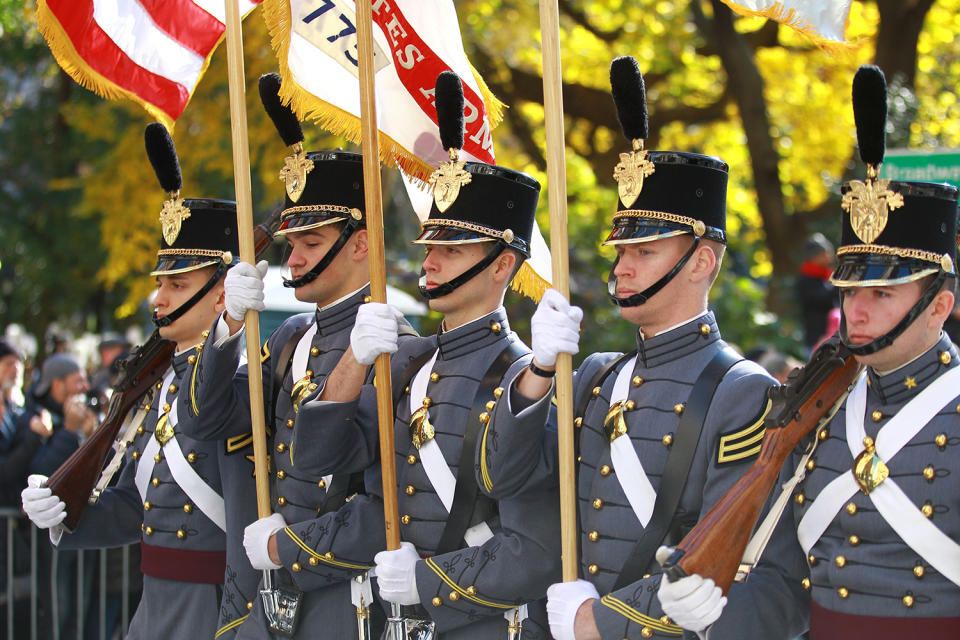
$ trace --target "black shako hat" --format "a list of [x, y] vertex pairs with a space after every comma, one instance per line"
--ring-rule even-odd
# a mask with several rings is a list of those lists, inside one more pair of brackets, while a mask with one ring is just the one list
[[450, 161], [441, 163], [429, 178], [434, 198], [430, 212], [419, 237], [412, 242], [422, 244], [465, 244], [497, 240], [528, 257], [540, 189], [539, 182], [527, 174], [502, 167], [479, 162], [465, 162], [458, 159], [464, 136], [464, 101], [461, 80], [453, 72], [443, 72], [437, 79], [435, 98], [441, 141], [450, 154]]
[[351, 219], [358, 228], [365, 226], [362, 154], [338, 150], [334, 151], [304, 152], [303, 145], [304, 136], [299, 120], [288, 105], [283, 105], [280, 98], [281, 78], [277, 73], [262, 75], [259, 82], [261, 102], [285, 144], [291, 147], [292, 155], [286, 157], [278, 177], [286, 186], [284, 209], [281, 213], [281, 223], [274, 235], [281, 236], [293, 231], [303, 231]]
[[862, 66], [853, 81], [852, 97], [860, 154], [867, 167], [867, 181], [851, 180], [842, 186], [842, 225], [841, 246], [837, 249], [838, 264], [831, 278], [833, 285], [844, 287], [860, 287], [901, 284], [939, 273], [956, 275], [957, 213], [958, 189], [948, 184], [877, 179], [878, 169], [884, 158], [887, 103], [886, 83], [882, 71], [874, 66]]
[[612, 92], [624, 134], [632, 143], [632, 150], [621, 154], [613, 175], [618, 184], [618, 209], [613, 218], [613, 229], [603, 244], [610, 245], [644, 242], [687, 233], [724, 243], [726, 239], [726, 196], [728, 165], [719, 158], [675, 151], [647, 151], [642, 147], [649, 134], [644, 82], [635, 58], [624, 56], [613, 61], [610, 72]]
[[146, 151], [162, 188], [170, 195], [164, 203], [160, 215], [162, 232], [157, 264], [150, 275], [155, 276], [182, 273], [214, 265], [231, 265], [237, 260], [239, 245], [235, 202], [225, 200], [198, 198], [181, 199], [180, 194], [182, 179], [179, 162], [172, 139], [165, 126], [159, 123], [151, 123], [145, 130]]

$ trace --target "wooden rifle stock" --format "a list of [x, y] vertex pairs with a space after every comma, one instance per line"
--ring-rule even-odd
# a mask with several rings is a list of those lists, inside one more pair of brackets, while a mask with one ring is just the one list
[[678, 544], [673, 554], [663, 566], [668, 578], [672, 580], [695, 574], [711, 579], [727, 593], [738, 571], [741, 560], [762, 510], [788, 456], [812, 430], [816, 428], [836, 403], [840, 400], [859, 372], [859, 366], [850, 352], [839, 343], [826, 343], [815, 352], [806, 366], [793, 372], [785, 385], [771, 389], [767, 396], [773, 403], [769, 412], [761, 450], [757, 459], [751, 468]]
[[[75, 529], [96, 485], [126, 417], [169, 369], [176, 347], [174, 343], [162, 338], [156, 329], [144, 344], [133, 349], [129, 358], [120, 363], [122, 376], [111, 397], [105, 418], [101, 424], [47, 480], [46, 486], [65, 503], [67, 515], [62, 524], [70, 531]], [[255, 250], [258, 259], [271, 244], [274, 231], [279, 227], [282, 207], [278, 207], [254, 231]]]

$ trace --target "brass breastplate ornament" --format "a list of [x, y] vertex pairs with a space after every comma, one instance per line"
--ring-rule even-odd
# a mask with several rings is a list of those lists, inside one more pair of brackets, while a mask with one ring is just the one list
[[889, 469], [877, 454], [873, 438], [865, 437], [864, 441], [865, 450], [859, 454], [855, 460], [852, 471], [856, 481], [865, 495], [869, 495], [871, 491], [878, 487], [889, 475]]
[[627, 434], [628, 430], [624, 415], [625, 409], [623, 400], [614, 403], [609, 409], [604, 420], [603, 428], [604, 434], [610, 443], [611, 443], [619, 437], [623, 435]]
[[295, 413], [298, 413], [301, 404], [305, 398], [319, 386], [312, 382], [312, 371], [307, 371], [305, 375], [294, 384], [291, 391], [291, 401]]
[[175, 435], [174, 428], [169, 419], [169, 413], [171, 408], [169, 404], [165, 404], [162, 409], [163, 412], [157, 422], [154, 432], [154, 437], [162, 448]]
[[409, 426], [409, 431], [412, 443], [418, 450], [435, 437], [435, 430], [429, 419], [428, 408], [425, 404], [416, 410], [410, 419]]

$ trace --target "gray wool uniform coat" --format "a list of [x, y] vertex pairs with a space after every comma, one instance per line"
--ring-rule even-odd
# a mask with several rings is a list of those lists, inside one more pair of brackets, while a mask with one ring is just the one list
[[[644, 578], [614, 591], [616, 579], [644, 529], [620, 484], [611, 456], [611, 443], [603, 428], [616, 378], [629, 359], [622, 360], [597, 388], [590, 386], [596, 372], [622, 354], [600, 353], [588, 356], [574, 375], [574, 409], [586, 405], [585, 413], [576, 415], [580, 457], [577, 486], [581, 577], [593, 583], [601, 596], [592, 607], [603, 640], [696, 637], [665, 620], [657, 595], [662, 571], [653, 559]], [[637, 360], [629, 376], [626, 399], [635, 403], [624, 415], [631, 443], [653, 490], [657, 492], [681, 417], [694, 383], [715, 354], [725, 347], [712, 313], [708, 312], [678, 327], [645, 340], [639, 333]], [[667, 543], [675, 544], [738, 480], [759, 453], [766, 390], [775, 382], [757, 364], [745, 360], [733, 365], [725, 374], [712, 399]], [[558, 485], [556, 415], [550, 404], [551, 393], [533, 404], [511, 388], [495, 409], [481, 449], [480, 479], [489, 496], [509, 496], [526, 488]], [[745, 585], [735, 583], [722, 616], [712, 627], [710, 639], [793, 638], [807, 627], [807, 598], [799, 584], [803, 573], [803, 557], [790, 544], [790, 527], [781, 525], [766, 552], [773, 562], [756, 568]]]
[[[960, 627], [960, 588], [929, 563], [947, 549], [941, 548], [926, 557], [910, 546], [880, 513], [871, 496], [858, 491], [836, 510], [827, 528], [808, 551], [809, 581], [805, 581], [816, 607], [843, 614], [908, 618], [955, 618]], [[951, 398], [924, 426], [911, 419], [907, 422], [920, 430], [887, 463], [890, 480], [910, 499], [906, 510], [914, 509], [957, 545], [960, 539], [960, 386], [948, 392]], [[866, 435], [876, 440], [882, 429], [904, 411], [904, 407], [945, 373], [959, 367], [957, 348], [944, 333], [937, 344], [918, 358], [891, 373], [880, 375], [868, 366], [865, 411], [862, 420]], [[814, 506], [828, 484], [841, 475], [850, 474], [855, 458], [846, 439], [849, 397], [828, 425], [822, 429], [804, 480], [796, 487], [792, 504], [797, 526]], [[830, 637], [828, 630], [816, 629], [816, 613], [811, 622], [815, 640]], [[856, 442], [857, 453], [864, 447]]]
[[[309, 371], [311, 387], [306, 387], [302, 399], [322, 389], [324, 381], [349, 345], [349, 339], [358, 308], [369, 293], [369, 285], [347, 297], [313, 313], [300, 314], [287, 319], [269, 338], [262, 349], [261, 362], [268, 429], [267, 448], [270, 457], [271, 505], [273, 512], [281, 514], [288, 525], [313, 521], [318, 515], [338, 507], [327, 503], [327, 488], [332, 479], [309, 474], [308, 463], [322, 454], [332, 443], [312, 436], [297, 439], [297, 434], [314, 427], [294, 405], [293, 365], [288, 366], [277, 393], [273, 392], [276, 363], [288, 342], [295, 339], [298, 332], [316, 327], [315, 334], [303, 338], [307, 355], [304, 374]], [[225, 326], [210, 334], [198, 363], [195, 388], [197, 411], [181, 409], [183, 428], [200, 439], [232, 442], [249, 434], [250, 422], [247, 365], [238, 366], [244, 347], [243, 332], [225, 338]], [[356, 613], [350, 599], [349, 575], [321, 584], [304, 585], [296, 638], [355, 638], [357, 634]], [[239, 631], [238, 638], [271, 638], [259, 593], [250, 598], [251, 614]], [[255, 491], [251, 490], [227, 509], [249, 509], [246, 521], [237, 525], [235, 543], [246, 567], [250, 568], [242, 544], [244, 526], [257, 519]], [[278, 571], [273, 583], [292, 581], [287, 571]], [[375, 606], [373, 622], [375, 627], [382, 626], [383, 615]], [[278, 540], [288, 537], [281, 532]]]
[[[439, 351], [426, 390], [436, 441], [451, 472], [457, 476], [466, 424], [483, 377], [510, 342], [524, 355], [510, 365], [500, 382], [511, 378], [530, 361], [529, 350], [510, 329], [502, 308], [456, 329], [405, 343], [391, 359], [393, 381], [399, 400], [395, 408], [395, 443], [401, 538], [414, 544], [423, 559], [416, 564], [416, 582], [421, 602], [416, 615], [432, 618], [441, 640], [475, 640], [507, 637], [505, 612], [529, 602], [529, 616], [522, 625], [525, 640], [549, 639], [542, 600], [548, 585], [559, 578], [559, 567], [552, 560], [559, 546], [559, 531], [553, 524], [559, 507], [553, 490], [520, 491], [509, 499], [496, 501], [492, 516], [485, 519], [494, 536], [482, 544], [435, 555], [448, 514], [430, 481], [410, 434], [410, 392], [403, 374], [419, 356]], [[367, 383], [355, 401], [340, 403], [307, 400], [300, 410], [328, 442], [335, 443], [314, 460], [314, 475], [366, 469], [367, 496], [359, 496], [334, 514], [288, 528], [288, 536], [279, 538], [280, 557], [287, 568], [296, 565], [295, 579], [303, 585], [330, 580], [339, 573], [357, 574], [358, 568], [372, 567], [374, 555], [385, 548], [381, 477], [378, 463], [378, 435], [375, 388]], [[495, 402], [493, 393], [481, 401]]]
[[[131, 639], [167, 637], [172, 638], [232, 638], [248, 613], [247, 603], [254, 595], [258, 579], [243, 554], [242, 545], [238, 551], [230, 541], [230, 530], [238, 514], [225, 509], [222, 529], [177, 482], [170, 464], [175, 455], [169, 443], [152, 458], [142, 455], [154, 439], [162, 400], [170, 405], [187, 396], [199, 349], [194, 348], [176, 355], [173, 361], [173, 377], [165, 390], [159, 382], [151, 407], [127, 451], [127, 459], [116, 485], [105, 490], [96, 504], [87, 506], [74, 534], [64, 534], [57, 545], [60, 549], [107, 547], [142, 542], [143, 593], [127, 637]], [[254, 488], [249, 437], [231, 448], [220, 442], [201, 441], [184, 433], [178, 420], [174, 425], [174, 439], [182, 458], [211, 491], [228, 503], [240, 495], [248, 495]], [[136, 483], [139, 471], [146, 496], [141, 496]], [[177, 417], [185, 412], [178, 406]]]

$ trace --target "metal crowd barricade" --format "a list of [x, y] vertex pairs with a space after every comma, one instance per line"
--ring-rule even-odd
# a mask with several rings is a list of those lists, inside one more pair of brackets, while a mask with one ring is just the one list
[[[135, 582], [139, 585], [139, 564], [131, 565], [131, 547], [80, 552], [58, 551], [52, 549], [46, 532], [38, 530], [18, 508], [0, 508], [0, 547], [3, 551], [0, 585], [0, 618], [2, 622], [0, 637], [12, 640], [110, 640], [124, 637], [128, 628], [130, 613], [140, 599], [139, 589], [132, 592], [131, 572], [137, 573]], [[108, 560], [115, 562], [118, 551], [120, 558], [120, 593], [109, 583]], [[50, 565], [45, 572], [44, 564]]]

